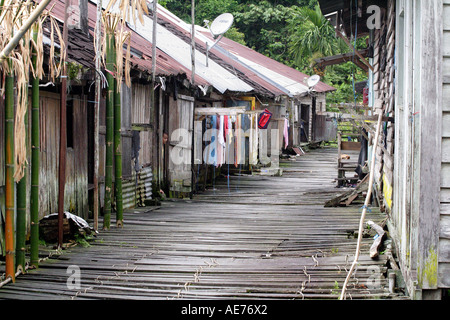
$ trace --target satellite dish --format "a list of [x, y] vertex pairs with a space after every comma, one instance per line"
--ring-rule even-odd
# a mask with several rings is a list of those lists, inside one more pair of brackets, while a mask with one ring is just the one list
[[229, 30], [233, 23], [234, 19], [233, 15], [229, 13], [224, 13], [215, 18], [211, 25], [211, 26], [208, 27], [208, 23], [207, 22], [207, 27], [211, 33], [214, 39], [218, 36], [218, 38], [212, 46], [207, 42], [206, 43], [206, 65], [208, 68], [208, 62], [209, 50], [213, 48], [222, 38], [225, 33]]
[[309, 88], [313, 88], [316, 84], [317, 85], [320, 80], [320, 76], [318, 75], [314, 75], [310, 77], [306, 81]]
[[222, 35], [227, 32], [232, 25], [234, 20], [234, 18], [232, 14], [228, 13], [224, 13], [220, 15], [215, 19], [214, 20], [209, 28], [212, 35], [215, 37]]

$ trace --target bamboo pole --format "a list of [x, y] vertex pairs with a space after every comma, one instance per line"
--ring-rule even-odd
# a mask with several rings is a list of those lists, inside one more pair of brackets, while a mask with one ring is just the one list
[[115, 181], [115, 193], [116, 215], [116, 227], [123, 227], [123, 206], [122, 183], [122, 155], [121, 132], [121, 97], [119, 85], [117, 79], [114, 82], [115, 89], [114, 92], [114, 147]]
[[11, 278], [14, 283], [15, 281], [15, 277], [14, 260], [15, 256], [14, 247], [14, 206], [15, 202], [14, 195], [14, 189], [15, 187], [13, 175], [14, 177], [14, 78], [12, 70], [6, 75], [5, 84], [5, 205], [6, 209], [5, 216], [5, 248], [6, 252], [5, 263], [6, 263], [5, 270], [6, 278]]
[[[23, 271], [25, 267], [25, 263], [26, 241], [26, 226], [27, 204], [27, 184], [28, 180], [27, 169], [25, 168], [23, 177], [17, 182], [17, 186], [16, 221], [16, 271]], [[25, 114], [24, 122], [25, 128], [25, 136], [26, 142], [28, 135], [28, 110]], [[28, 159], [28, 145], [27, 143], [26, 151]]]
[[114, 78], [112, 74], [114, 67], [114, 36], [113, 31], [107, 31], [106, 42], [106, 59], [107, 79], [108, 84], [106, 100], [106, 148], [105, 171], [105, 183], [104, 206], [104, 214], [103, 229], [106, 230], [110, 228], [112, 193], [112, 181], [113, 159], [114, 110]]
[[[38, 247], [39, 243], [39, 174], [40, 138], [40, 130], [39, 89], [39, 79], [37, 75], [32, 80], [32, 106], [31, 143], [32, 147], [31, 154], [31, 190], [30, 213], [30, 265], [38, 268], [39, 260], [39, 251]], [[37, 51], [33, 48], [32, 61], [35, 71], [37, 67]], [[38, 35], [36, 31], [33, 35], [34, 41], [37, 42]]]
[[340, 300], [344, 300], [346, 291], [347, 285], [352, 274], [356, 266], [357, 262], [359, 258], [362, 239], [362, 232], [363, 234], [365, 216], [369, 205], [372, 192], [375, 166], [376, 154], [381, 128], [381, 125], [383, 116], [383, 112], [380, 112], [378, 119], [376, 132], [373, 144], [373, 148], [372, 155], [370, 172], [368, 189], [360, 220], [359, 226], [357, 246], [355, 253], [355, 258], [345, 280], [341, 293]]

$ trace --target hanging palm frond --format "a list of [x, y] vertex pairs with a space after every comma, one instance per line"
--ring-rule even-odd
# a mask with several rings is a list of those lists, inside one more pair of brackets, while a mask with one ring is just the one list
[[[103, 15], [103, 22], [105, 30], [102, 41], [102, 62], [107, 72], [109, 72], [114, 75], [119, 85], [116, 87], [120, 88], [123, 80], [123, 76], [125, 76], [125, 82], [128, 87], [131, 87], [130, 70], [131, 46], [131, 34], [129, 31], [125, 31], [125, 28], [122, 17], [118, 14], [106, 12]], [[115, 63], [115, 70], [109, 70], [106, 67], [106, 37], [109, 35], [113, 35], [115, 46], [115, 54], [116, 58]], [[127, 41], [127, 51], [125, 57], [125, 66], [124, 63], [124, 45]]]
[[[10, 54], [0, 65], [0, 72], [4, 74], [13, 74], [16, 82], [16, 90], [17, 101], [14, 125], [14, 179], [19, 182], [24, 175], [25, 166], [27, 165], [26, 144], [26, 134], [25, 119], [28, 102], [28, 97], [29, 69], [34, 77], [42, 78], [44, 74], [43, 65], [44, 56], [43, 41], [43, 23], [46, 18], [50, 18], [51, 30], [50, 36], [51, 40], [49, 60], [49, 75], [53, 80], [59, 76], [64, 61], [61, 57], [58, 62], [55, 50], [55, 31], [59, 39], [60, 53], [65, 51], [65, 46], [57, 21], [46, 12], [34, 24], [24, 35], [17, 46]], [[37, 6], [32, 0], [3, 0], [0, 7], [0, 47], [5, 47], [11, 40], [14, 34], [14, 31], [20, 29], [24, 23]], [[37, 61], [36, 66], [33, 66], [31, 54], [32, 48], [37, 52]], [[33, 41], [33, 33], [37, 33], [37, 41]], [[4, 92], [4, 86], [1, 90], [2, 96]], [[64, 56], [62, 53], [60, 57]]]
[[118, 3], [118, 8], [119, 14], [124, 21], [132, 18], [134, 23], [136, 23], [136, 19], [137, 17], [142, 24], [144, 23], [143, 18], [144, 13], [146, 14], [150, 13], [148, 11], [147, 4], [145, 0], [110, 0], [106, 9], [107, 12], [111, 12], [111, 11]]
[[[130, 32], [125, 32], [122, 28], [116, 35], [116, 39], [115, 43], [116, 47], [116, 79], [118, 84], [117, 87], [117, 91], [119, 91], [121, 87], [123, 79], [123, 61], [124, 63], [123, 54], [123, 47], [125, 43], [130, 37]], [[125, 73], [126, 83], [129, 88], [131, 84], [129, 73], [130, 53], [130, 44], [128, 41], [128, 47], [125, 59], [125, 68], [126, 72]]]

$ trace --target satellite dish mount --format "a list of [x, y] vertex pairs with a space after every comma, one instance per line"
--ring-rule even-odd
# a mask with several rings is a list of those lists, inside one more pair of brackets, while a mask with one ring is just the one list
[[211, 47], [207, 41], [206, 43], [206, 65], [208, 68], [208, 64], [209, 50], [211, 49], [221, 40], [225, 33], [229, 30], [233, 23], [234, 19], [233, 15], [229, 13], [224, 13], [220, 15], [211, 23], [210, 27], [208, 24], [206, 26], [215, 40], [217, 37], [217, 39]]

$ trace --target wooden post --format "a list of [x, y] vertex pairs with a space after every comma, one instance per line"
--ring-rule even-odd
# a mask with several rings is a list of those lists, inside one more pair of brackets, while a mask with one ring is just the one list
[[154, 193], [159, 192], [160, 188], [159, 165], [159, 152], [161, 143], [158, 131], [159, 125], [158, 117], [159, 115], [159, 111], [157, 107], [155, 96], [156, 74], [156, 62], [157, 56], [156, 52], [157, 48], [157, 9], [158, 1], [154, 0], [152, 9], [153, 19], [152, 46], [152, 78], [151, 101], [151, 108], [153, 108], [150, 122], [152, 126], [153, 147], [152, 154], [152, 167], [153, 175], [152, 188]]
[[98, 0], [97, 3], [96, 30], [95, 28], [96, 35], [95, 48], [96, 55], [95, 57], [96, 79], [96, 93], [94, 117], [94, 174], [93, 181], [94, 185], [93, 196], [93, 202], [94, 229], [98, 231], [99, 203], [99, 190], [98, 181], [99, 159], [99, 112], [101, 100], [101, 93], [102, 89], [101, 84], [101, 77], [99, 73], [101, 70], [101, 32], [102, 10], [102, 0]]
[[[63, 63], [61, 75], [61, 85], [60, 108], [60, 135], [59, 170], [58, 207], [58, 247], [62, 249], [63, 241], [63, 229], [64, 207], [65, 177], [67, 140], [66, 117], [67, 89], [67, 67]], [[63, 30], [63, 39], [66, 49], [61, 54], [66, 55], [64, 60], [66, 62], [68, 46], [68, 28], [67, 24], [68, 20], [68, 13], [69, 1], [65, 1], [64, 23]]]
[[[195, 85], [195, 0], [191, 0], [191, 58], [192, 70], [191, 79], [191, 86], [194, 87]], [[194, 135], [195, 131], [194, 127], [195, 119], [195, 102], [193, 102], [192, 113], [192, 128], [191, 135], [192, 133], [191, 140], [191, 186], [190, 199], [193, 199], [194, 189]]]

